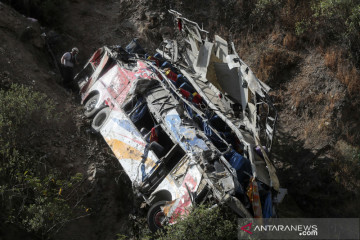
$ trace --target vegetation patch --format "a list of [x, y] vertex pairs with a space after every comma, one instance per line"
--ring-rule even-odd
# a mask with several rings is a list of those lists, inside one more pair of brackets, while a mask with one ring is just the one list
[[156, 239], [165, 240], [190, 240], [225, 239], [237, 239], [237, 219], [235, 214], [231, 212], [231, 210], [216, 206], [217, 207], [211, 208], [207, 205], [200, 205], [192, 211], [186, 218], [182, 219], [179, 218], [176, 224], [165, 227], [165, 231], [157, 233]]
[[36, 144], [36, 139], [46, 127], [46, 125], [57, 120], [54, 103], [43, 94], [32, 90], [31, 88], [20, 85], [12, 84], [8, 90], [0, 90], [0, 192], [2, 200], [0, 207], [2, 214], [2, 222], [12, 223], [43, 238], [47, 238], [57, 231], [66, 223], [77, 217], [88, 215], [88, 210], [81, 205], [81, 195], [79, 195], [78, 188], [83, 182], [83, 174], [66, 175], [53, 166], [49, 153], [44, 153]]

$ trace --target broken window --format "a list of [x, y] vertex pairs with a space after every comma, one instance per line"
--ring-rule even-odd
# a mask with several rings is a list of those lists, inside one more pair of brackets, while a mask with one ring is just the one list
[[150, 114], [148, 110], [147, 104], [143, 97], [139, 97], [135, 96], [134, 97], [124, 104], [123, 107], [124, 112], [127, 114], [133, 123], [137, 128], [143, 136], [144, 136], [149, 133], [149, 130], [153, 128], [156, 124], [153, 118]]

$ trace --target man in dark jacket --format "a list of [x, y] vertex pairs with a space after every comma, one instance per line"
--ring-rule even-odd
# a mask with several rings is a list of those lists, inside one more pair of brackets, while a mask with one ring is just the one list
[[75, 48], [72, 48], [71, 52], [67, 52], [62, 56], [61, 61], [62, 69], [63, 81], [64, 87], [69, 88], [71, 88], [74, 75], [73, 70], [75, 64], [78, 64], [78, 62], [76, 58], [79, 52], [78, 48], [74, 47]]

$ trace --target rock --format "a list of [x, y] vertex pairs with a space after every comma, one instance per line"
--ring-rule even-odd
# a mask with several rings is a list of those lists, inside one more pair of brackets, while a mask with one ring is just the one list
[[66, 165], [66, 168], [74, 168], [74, 164], [72, 163], [70, 163]]
[[34, 20], [30, 20], [30, 25], [29, 25], [25, 28], [21, 34], [20, 39], [23, 42], [29, 42], [34, 46], [38, 48], [43, 48], [44, 44], [44, 41], [41, 36], [42, 31], [41, 33], [40, 25], [36, 19], [32, 19]]
[[28, 17], [27, 20], [28, 20], [33, 23], [34, 23], [38, 22], [38, 20], [34, 18]]
[[30, 40], [36, 36], [36, 32], [34, 28], [30, 26], [27, 26], [23, 32], [21, 34], [21, 38], [20, 36], [21, 41], [25, 42]]

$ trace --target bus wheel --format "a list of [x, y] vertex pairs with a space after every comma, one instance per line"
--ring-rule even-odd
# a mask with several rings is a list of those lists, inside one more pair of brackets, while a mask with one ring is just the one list
[[104, 108], [97, 113], [92, 122], [92, 127], [95, 132], [99, 132], [101, 128], [105, 123], [110, 115], [111, 110], [109, 109], [111, 108], [107, 107], [105, 108]]
[[93, 117], [99, 109], [96, 108], [96, 106], [99, 100], [100, 95], [98, 94], [95, 95], [88, 99], [84, 105], [84, 115], [89, 118]]
[[160, 229], [163, 229], [163, 222], [166, 217], [164, 212], [162, 211], [161, 207], [165, 206], [167, 201], [160, 201], [151, 206], [151, 207], [148, 212], [147, 216], [147, 220], [149, 228], [152, 232], [155, 232]]

